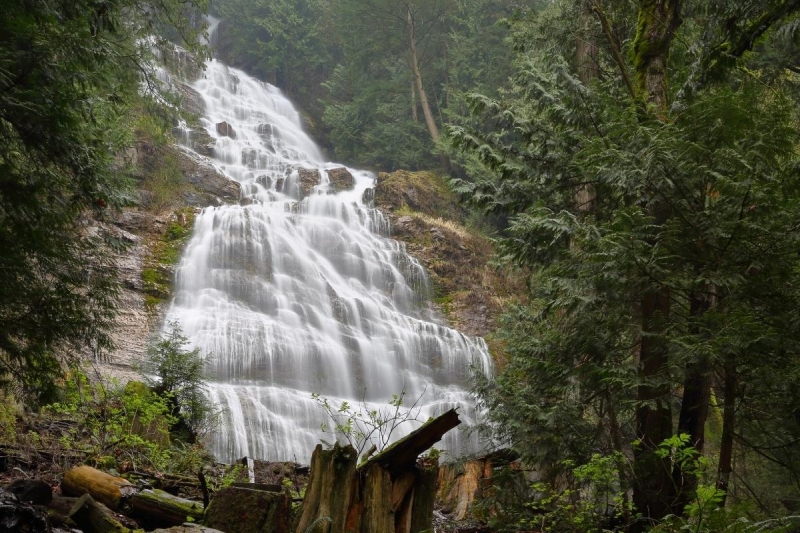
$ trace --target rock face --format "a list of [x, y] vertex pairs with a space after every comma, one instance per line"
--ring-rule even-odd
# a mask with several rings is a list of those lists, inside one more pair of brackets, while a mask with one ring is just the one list
[[313, 188], [320, 183], [320, 174], [318, 170], [314, 169], [308, 169], [300, 168], [298, 171], [298, 181], [300, 192], [300, 197], [301, 199], [309, 196]]
[[216, 130], [218, 134], [222, 136], [226, 136], [232, 139], [236, 139], [236, 133], [232, 126], [225, 121], [216, 124]]
[[352, 175], [345, 167], [329, 169], [327, 172], [329, 178], [331, 189], [336, 192], [342, 192], [340, 191], [350, 190], [354, 187], [355, 183], [354, 177]]
[[[524, 494], [531, 481], [521, 469], [517, 455], [509, 450], [500, 450], [486, 456], [440, 466], [438, 475], [436, 501], [441, 507], [443, 513], [451, 520], [460, 521], [471, 518], [477, 504], [486, 507], [493, 505], [502, 506], [503, 502], [487, 501], [487, 498], [496, 498], [498, 494], [494, 489], [500, 482], [506, 490], [502, 494]], [[485, 508], [483, 512], [493, 513], [499, 510]], [[498, 470], [504, 470], [502, 477], [495, 474]]]
[[523, 294], [524, 277], [507, 271], [495, 270], [487, 265], [493, 250], [490, 242], [478, 232], [464, 226], [464, 212], [442, 178], [431, 172], [416, 172], [398, 171], [390, 174], [380, 173], [374, 193], [374, 205], [388, 214], [392, 227], [392, 237], [406, 243], [408, 251], [422, 263], [433, 282], [436, 304], [453, 327], [468, 335], [485, 336], [493, 330], [495, 317], [499, 315], [507, 301], [517, 294]]
[[179, 151], [178, 158], [180, 169], [187, 183], [194, 185], [200, 196], [210, 194], [213, 198], [196, 198], [187, 198], [189, 205], [217, 205], [216, 197], [228, 204], [239, 200], [241, 192], [241, 187], [239, 183], [228, 178], [217, 171], [210, 163], [187, 152]]
[[184, 83], [178, 83], [176, 88], [181, 97], [180, 106], [181, 110], [190, 114], [200, 116], [205, 112], [205, 103], [202, 96], [195, 89]]
[[271, 492], [235, 487], [229, 487], [220, 490], [215, 495], [205, 515], [204, 524], [209, 527], [219, 529], [228, 533], [290, 533], [291, 500], [288, 494], [284, 492]]

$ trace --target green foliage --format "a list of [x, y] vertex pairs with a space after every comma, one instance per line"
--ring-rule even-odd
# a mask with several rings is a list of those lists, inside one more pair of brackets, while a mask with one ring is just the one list
[[357, 409], [345, 400], [337, 407], [328, 400], [315, 393], [311, 396], [328, 416], [331, 420], [332, 425], [322, 424], [321, 431], [333, 433], [336, 438], [344, 438], [347, 442], [356, 452], [359, 457], [367, 450], [368, 446], [374, 446], [378, 452], [382, 451], [389, 443], [393, 434], [398, 427], [406, 423], [418, 420], [419, 412], [418, 404], [419, 398], [409, 408], [403, 407], [405, 390], [398, 395], [393, 394], [386, 407], [376, 409], [371, 408], [363, 399]]
[[77, 423], [68, 436], [61, 440], [64, 448], [86, 453], [90, 461], [100, 466], [114, 467], [122, 471], [143, 467], [166, 470], [170, 467], [169, 436], [169, 425], [173, 422], [166, 401], [140, 383], [132, 382], [124, 386], [114, 383], [91, 383], [83, 373], [75, 372], [63, 383], [61, 400], [47, 406], [44, 412], [72, 416]]
[[510, 72], [509, 49], [505, 42], [507, 25], [499, 23], [518, 9], [518, 2], [478, 0], [436, 0], [403, 2], [347, 0], [328, 2], [317, 0], [225, 0], [214, 6], [230, 25], [223, 28], [219, 46], [223, 59], [281, 87], [312, 115], [323, 119], [314, 133], [328, 145], [336, 157], [351, 164], [384, 170], [430, 168], [439, 164], [436, 155], [442, 148], [435, 145], [427, 128], [409, 60], [411, 45], [408, 23], [411, 12], [421, 75], [434, 120], [438, 127], [469, 112], [462, 95], [476, 87], [493, 94]]
[[148, 348], [146, 357], [140, 368], [157, 393], [170, 403], [170, 413], [179, 420], [188, 432], [189, 440], [193, 442], [199, 437], [201, 438], [214, 427], [216, 417], [214, 407], [205, 392], [204, 371], [206, 357], [202, 356], [198, 348], [191, 350], [185, 348], [189, 343], [177, 322], [170, 322], [165, 335]]
[[[585, 465], [593, 456], [620, 453], [642, 464], [643, 449], [655, 447], [657, 474], [675, 486], [663, 486], [664, 505], [699, 528], [723, 501], [715, 480], [703, 481], [700, 436], [677, 436], [661, 446], [642, 437], [648, 412], [681, 413], [664, 424], [669, 430], [691, 418], [679, 409], [699, 400], [719, 417], [726, 399], [733, 407], [737, 454], [764, 467], [755, 472], [743, 466], [725, 497], [725, 503], [761, 500], [747, 485], [759, 478], [787, 474], [772, 489], [793, 498], [799, 493], [798, 474], [796, 396], [788, 384], [797, 373], [799, 273], [798, 247], [800, 155], [797, 142], [796, 81], [761, 77], [745, 68], [753, 56], [727, 54], [724, 68], [706, 61], [714, 56], [714, 35], [738, 35], [760, 13], [776, 24], [788, 13], [781, 2], [714, 3], [715, 16], [703, 2], [685, 2], [681, 27], [669, 56], [671, 106], [662, 110], [629, 94], [611, 47], [622, 46], [623, 63], [637, 23], [619, 2], [604, 3], [616, 38], [607, 42], [596, 16], [579, 2], [554, 2], [532, 18], [515, 21], [516, 75], [500, 98], [478, 94], [467, 96], [476, 117], [451, 129], [451, 139], [480, 174], [454, 183], [458, 191], [472, 202], [508, 220], [499, 243], [505, 261], [530, 268], [530, 303], [510, 308], [498, 335], [509, 361], [497, 377], [478, 381], [478, 390], [489, 411], [493, 436], [515, 448], [550, 479], [569, 474], [567, 459]], [[597, 44], [599, 77], [583, 81], [574, 59], [574, 20], [586, 20], [583, 37]], [[620, 488], [638, 490], [649, 482], [641, 469], [618, 469]], [[644, 322], [646, 296], [666, 295], [668, 313], [652, 313]], [[707, 399], [693, 400], [685, 395], [693, 376], [705, 378]], [[663, 346], [663, 364], [655, 371], [644, 365], [645, 348]], [[703, 451], [715, 465], [721, 444], [706, 442]], [[779, 502], [759, 503], [763, 513], [778, 513]], [[643, 446], [635, 451], [626, 444], [641, 436]], [[723, 389], [726, 376], [737, 383], [735, 389]], [[643, 391], [665, 391], [650, 398]]]
[[151, 3], [135, 0], [113, 0], [99, 4], [89, 0], [8, 1], [4, 3], [0, 31], [0, 248], [0, 372], [25, 390], [43, 398], [53, 394], [52, 380], [62, 372], [64, 362], [74, 362], [87, 353], [98, 356], [112, 344], [109, 332], [115, 312], [117, 291], [116, 267], [110, 255], [122, 245], [114, 235], [102, 229], [90, 229], [86, 222], [128, 202], [128, 173], [121, 161], [131, 138], [131, 110], [140, 90], [141, 73], [148, 73], [152, 46], [173, 22], [190, 47], [197, 40], [190, 15], [204, 1]]

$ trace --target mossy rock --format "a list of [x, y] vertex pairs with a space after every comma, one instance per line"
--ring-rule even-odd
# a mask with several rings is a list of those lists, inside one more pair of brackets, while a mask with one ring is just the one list
[[207, 510], [205, 516], [204, 525], [230, 533], [289, 533], [291, 521], [291, 499], [286, 492], [271, 492], [235, 487], [227, 487], [217, 492]]
[[447, 184], [444, 177], [434, 172], [427, 171], [413, 172], [401, 170], [391, 173], [380, 173], [378, 179], [375, 191], [375, 207], [389, 211], [401, 211], [405, 208], [431, 216], [440, 217], [455, 221], [462, 221], [464, 213], [463, 209], [459, 204], [457, 196], [453, 193]]

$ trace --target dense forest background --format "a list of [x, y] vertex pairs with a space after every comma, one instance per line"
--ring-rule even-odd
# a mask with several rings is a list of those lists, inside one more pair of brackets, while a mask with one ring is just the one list
[[[215, 46], [220, 59], [280, 86], [303, 107], [310, 127], [337, 161], [378, 170], [439, 168], [468, 205], [490, 216], [484, 224], [496, 239], [498, 264], [514, 265], [527, 282], [527, 293], [506, 313], [496, 339], [497, 376], [478, 378], [475, 389], [488, 414], [487, 433], [498, 445], [511, 448], [539, 476], [535, 486], [521, 480], [519, 471], [497, 472], [511, 481], [493, 491], [484, 518], [500, 531], [645, 531], [794, 531], [800, 502], [800, 178], [798, 102], [800, 95], [800, 0], [559, 0], [531, 2], [471, 0], [217, 0], [210, 11], [222, 21]], [[134, 175], [123, 156], [137, 135], [164, 135], [173, 116], [161, 97], [150, 91], [153, 34], [185, 44], [202, 58], [207, 51], [195, 45], [206, 6], [174, 2], [13, 1], [6, 8], [0, 24], [0, 361], [9, 385], [42, 402], [59, 394], [52, 385], [68, 364], [107, 348], [115, 309], [114, 234], [86, 230], [88, 220], [102, 219], [129, 202]]]

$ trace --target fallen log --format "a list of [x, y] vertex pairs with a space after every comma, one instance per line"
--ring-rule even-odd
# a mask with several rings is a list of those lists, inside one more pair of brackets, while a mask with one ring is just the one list
[[77, 500], [69, 514], [69, 518], [83, 530], [87, 532], [96, 533], [130, 533], [131, 530], [124, 526], [113, 517], [109, 509], [100, 503], [97, 502], [87, 493]]
[[155, 490], [145, 489], [130, 496], [128, 502], [134, 517], [147, 524], [156, 527], [181, 525], [186, 522], [197, 522], [203, 519], [204, 508], [202, 503], [178, 497], [161, 490]]
[[66, 472], [61, 483], [62, 493], [69, 496], [82, 496], [88, 493], [97, 501], [104, 504], [113, 509], [119, 509], [123, 501], [137, 492], [136, 487], [123, 478], [115, 477], [86, 465], [73, 468]]
[[390, 472], [393, 477], [397, 474], [414, 467], [419, 455], [441, 440], [445, 433], [461, 424], [457, 411], [453, 409], [428, 422], [371, 458], [359, 467], [359, 472], [366, 472], [373, 464], [379, 464]]

